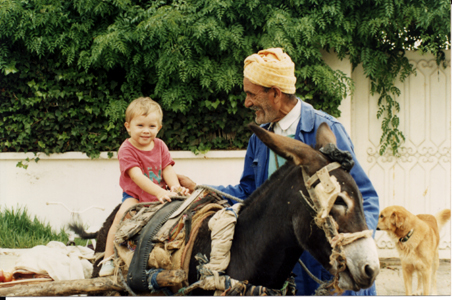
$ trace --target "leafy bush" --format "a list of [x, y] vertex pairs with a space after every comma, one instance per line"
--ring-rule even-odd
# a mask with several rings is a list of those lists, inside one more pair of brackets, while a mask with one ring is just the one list
[[397, 149], [399, 136], [397, 114], [398, 105], [394, 98], [399, 92], [393, 82], [398, 78], [403, 79], [415, 71], [404, 55], [405, 50], [418, 49], [436, 54], [439, 62], [444, 60], [444, 50], [450, 42], [450, 5], [446, 0], [421, 1], [299, 0], [167, 0], [155, 1], [133, 0], [0, 0], [0, 85], [0, 151], [27, 151], [51, 153], [80, 150], [95, 158], [101, 151], [115, 151], [127, 136], [123, 126], [124, 109], [137, 96], [149, 96], [159, 102], [164, 110], [164, 129], [160, 135], [172, 150], [204, 151], [211, 149], [234, 149], [246, 147], [250, 132], [243, 126], [253, 120], [252, 113], [243, 107], [242, 72], [245, 57], [264, 48], [283, 47], [296, 63], [297, 95], [317, 107], [338, 117], [340, 100], [352, 89], [351, 79], [327, 66], [321, 56], [320, 49], [336, 51], [341, 59], [347, 55], [354, 66], [363, 63], [364, 70], [372, 82], [372, 91], [379, 93], [384, 132], [383, 146]]

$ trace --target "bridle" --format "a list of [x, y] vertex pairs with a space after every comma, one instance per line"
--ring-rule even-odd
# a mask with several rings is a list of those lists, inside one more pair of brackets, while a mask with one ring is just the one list
[[[330, 256], [330, 263], [334, 277], [327, 287], [342, 295], [343, 291], [339, 286], [339, 274], [346, 269], [346, 258], [343, 246], [350, 244], [359, 239], [372, 236], [372, 230], [365, 230], [353, 233], [338, 233], [339, 226], [330, 214], [331, 209], [341, 191], [341, 187], [334, 175], [330, 175], [330, 172], [343, 166], [337, 162], [333, 162], [317, 171], [313, 176], [309, 177], [304, 167], [301, 166], [305, 186], [309, 194], [309, 197], [305, 196], [302, 190], [299, 191], [302, 197], [305, 201], [313, 210], [316, 214], [314, 220], [317, 226], [324, 231], [328, 241], [332, 248], [332, 253]], [[319, 181], [317, 185], [314, 184]]]

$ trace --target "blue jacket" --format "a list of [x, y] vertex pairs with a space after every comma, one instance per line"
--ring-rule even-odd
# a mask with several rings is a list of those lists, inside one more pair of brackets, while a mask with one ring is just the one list
[[[337, 147], [342, 150], [347, 150], [352, 154], [355, 164], [350, 173], [355, 180], [362, 194], [364, 211], [368, 227], [375, 232], [378, 220], [379, 210], [379, 203], [378, 196], [372, 184], [357, 160], [354, 152], [352, 143], [342, 124], [338, 122], [335, 118], [321, 111], [316, 110], [309, 104], [301, 101], [302, 105], [301, 110], [301, 117], [297, 129], [297, 133], [294, 138], [308, 145], [315, 145], [317, 129], [321, 123], [326, 122], [334, 133], [337, 140]], [[244, 169], [239, 184], [234, 186], [216, 186], [217, 189], [241, 199], [245, 199], [254, 191], [268, 179], [268, 159], [269, 151], [268, 147], [264, 144], [253, 134], [249, 141], [244, 163]], [[297, 295], [313, 295], [319, 285], [309, 277], [298, 263], [294, 269], [296, 275]], [[325, 269], [306, 251], [301, 257], [302, 260], [311, 272], [318, 278], [322, 280], [328, 280], [333, 276]], [[348, 291], [343, 295], [376, 295], [375, 283], [371, 288], [356, 293], [352, 291]], [[266, 124], [261, 127], [268, 128], [270, 124]]]

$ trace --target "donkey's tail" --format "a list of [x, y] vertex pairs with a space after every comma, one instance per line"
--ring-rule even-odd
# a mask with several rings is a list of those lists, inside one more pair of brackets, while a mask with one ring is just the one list
[[69, 225], [68, 223], [68, 228], [76, 233], [80, 238], [85, 239], [94, 239], [97, 237], [98, 231], [96, 232], [91, 233], [87, 233], [81, 224], [77, 223], [70, 223]]
[[437, 221], [439, 230], [441, 230], [441, 229], [445, 224], [451, 217], [451, 210], [449, 209], [444, 209], [436, 214], [435, 217]]

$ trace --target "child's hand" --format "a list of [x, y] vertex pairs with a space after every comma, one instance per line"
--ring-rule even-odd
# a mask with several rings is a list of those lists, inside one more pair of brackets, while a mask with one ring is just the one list
[[157, 197], [159, 202], [164, 203], [166, 199], [166, 201], [171, 202], [171, 196], [177, 196], [177, 193], [170, 191], [162, 189], [156, 196]]
[[190, 193], [189, 189], [186, 188], [181, 186], [173, 186], [172, 188], [171, 186], [171, 191], [176, 193], [181, 196], [186, 196], [190, 195]]

